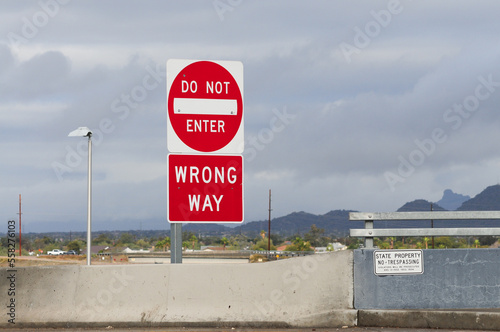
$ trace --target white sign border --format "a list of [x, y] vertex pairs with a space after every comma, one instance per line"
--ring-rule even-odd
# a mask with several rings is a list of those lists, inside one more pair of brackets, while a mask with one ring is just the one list
[[[170, 153], [186, 153], [223, 154], [234, 154], [243, 153], [244, 149], [244, 96], [243, 63], [239, 61], [196, 60], [179, 59], [168, 59], [166, 66], [167, 114], [167, 147]], [[193, 149], [187, 145], [177, 136], [168, 116], [168, 101], [170, 89], [173, 82], [179, 73], [187, 66], [193, 63], [202, 61], [206, 61], [215, 63], [220, 65], [223, 67], [232, 75], [239, 87], [242, 99], [243, 114], [239, 129], [232, 140], [224, 147], [218, 150], [207, 152], [203, 152]]]
[[[374, 274], [378, 276], [399, 275], [422, 275], [424, 272], [424, 257], [423, 250], [421, 249], [397, 249], [393, 250], [391, 249], [387, 250], [374, 250], [373, 253], [373, 268]], [[421, 253], [421, 257], [420, 259], [421, 263], [421, 267], [420, 271], [412, 272], [398, 272], [396, 271], [384, 273], [385, 272], [377, 272], [377, 267], [376, 254], [379, 253], [403, 253], [405, 252], [419, 252]]]

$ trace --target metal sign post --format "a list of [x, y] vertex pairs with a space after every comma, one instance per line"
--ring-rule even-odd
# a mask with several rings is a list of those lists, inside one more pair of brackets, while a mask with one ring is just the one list
[[172, 223], [170, 224], [171, 232], [171, 263], [174, 264], [181, 264], [182, 262], [182, 223]]

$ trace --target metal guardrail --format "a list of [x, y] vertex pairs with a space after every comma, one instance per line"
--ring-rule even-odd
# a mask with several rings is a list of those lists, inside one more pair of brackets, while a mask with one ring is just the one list
[[500, 211], [430, 211], [426, 212], [397, 212], [377, 213], [355, 212], [349, 213], [349, 220], [354, 221], [365, 220], [365, 229], [350, 229], [350, 236], [355, 237], [365, 237], [365, 248], [373, 248], [373, 238], [384, 236], [480, 236], [485, 235], [500, 236], [500, 228], [436, 228], [405, 228], [391, 229], [387, 228], [379, 229], [374, 229], [373, 222], [377, 220], [382, 221], [429, 220], [489, 220], [500, 219]]
[[313, 255], [316, 253], [313, 251], [278, 251], [274, 250], [272, 251], [253, 251], [253, 254], [257, 254], [266, 255], [269, 260], [274, 260], [288, 258], [306, 256]]
[[[212, 258], [222, 259], [226, 258], [231, 259], [249, 259], [251, 255], [258, 254], [272, 258], [281, 257], [296, 257], [310, 255], [316, 253], [313, 251], [305, 251], [301, 252], [291, 251], [278, 251], [274, 250], [270, 251], [246, 250], [226, 250], [222, 251], [183, 251], [182, 254], [184, 258], [199, 258], [214, 259]], [[131, 258], [169, 258], [171, 253], [168, 250], [167, 252], [131, 253], [119, 253], [121, 255], [125, 255]], [[112, 255], [117, 255], [118, 253], [112, 253]]]
[[[225, 258], [231, 259], [232, 258], [249, 258], [251, 254], [247, 251], [223, 250], [225, 251], [183, 251], [181, 255], [185, 258], [216, 258], [220, 259]], [[169, 251], [162, 252], [161, 250], [156, 252], [152, 252], [146, 253], [147, 252], [139, 253], [123, 253], [130, 258], [171, 258], [171, 252]]]

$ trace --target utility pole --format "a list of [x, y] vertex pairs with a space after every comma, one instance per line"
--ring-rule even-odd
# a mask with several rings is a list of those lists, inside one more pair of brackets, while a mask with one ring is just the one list
[[19, 229], [19, 256], [22, 256], [22, 247], [21, 243], [22, 238], [21, 223], [21, 213], [22, 215], [21, 208], [21, 194], [19, 194]]
[[[432, 249], [435, 249], [434, 236], [431, 237], [432, 243]], [[431, 221], [431, 228], [434, 228], [434, 222], [432, 218]], [[433, 205], [431, 202], [431, 211], [433, 211]]]
[[271, 232], [271, 210], [272, 212], [271, 205], [271, 189], [269, 189], [269, 207], [268, 228], [268, 255], [270, 254], [271, 244], [270, 246]]

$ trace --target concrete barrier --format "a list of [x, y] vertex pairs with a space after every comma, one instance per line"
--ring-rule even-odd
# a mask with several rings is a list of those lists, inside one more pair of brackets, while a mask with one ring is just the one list
[[354, 308], [359, 309], [491, 309], [500, 308], [500, 249], [457, 249], [435, 250], [423, 250], [423, 262], [424, 270], [423, 274], [413, 275], [396, 275], [378, 276], [374, 274], [373, 249], [354, 250], [354, 273], [355, 299]]
[[499, 331], [500, 327], [500, 310], [481, 310], [473, 309], [471, 310], [459, 309], [453, 310], [359, 310], [358, 317], [358, 326], [363, 327], [381, 327], [385, 328], [390, 327], [396, 327], [402, 329], [420, 329], [424, 328], [439, 329], [452, 329], [482, 331]]
[[24, 267], [11, 271], [6, 268], [0, 268], [0, 292], [9, 296], [2, 296], [2, 306], [8, 315], [0, 323], [0, 328], [17, 327], [71, 327], [112, 326], [116, 327], [153, 326], [253, 327], [313, 327], [356, 326], [357, 311], [353, 309], [353, 251], [345, 251], [290, 259], [268, 263], [244, 264], [113, 265]]

